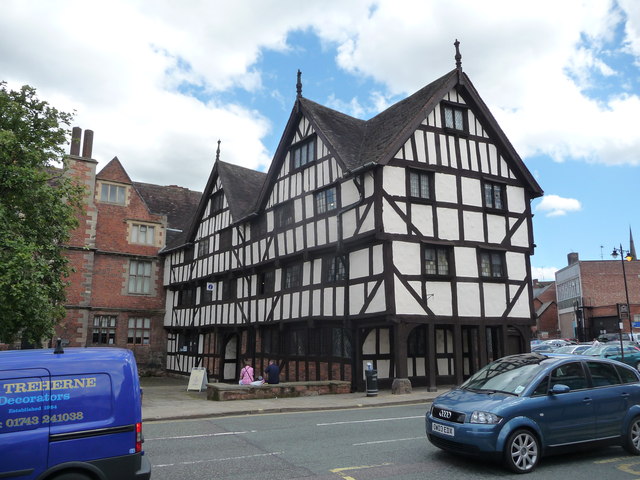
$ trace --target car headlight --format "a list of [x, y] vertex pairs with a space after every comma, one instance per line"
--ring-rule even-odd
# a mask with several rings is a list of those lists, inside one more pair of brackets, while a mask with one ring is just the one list
[[502, 417], [489, 412], [478, 411], [474, 411], [471, 416], [470, 423], [483, 424], [499, 424], [502, 419]]

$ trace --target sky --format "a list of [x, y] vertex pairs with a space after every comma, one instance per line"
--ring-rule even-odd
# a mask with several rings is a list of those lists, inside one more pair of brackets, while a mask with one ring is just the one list
[[36, 87], [39, 97], [60, 110], [75, 113], [74, 126], [94, 130], [93, 156], [101, 170], [116, 155], [134, 181], [203, 190], [215, 159], [218, 139], [221, 143], [221, 160], [266, 172], [274, 154], [295, 101], [296, 71], [302, 70], [303, 96], [349, 115], [366, 120], [455, 68], [453, 41], [459, 39], [463, 69], [546, 194], [532, 202], [535, 253], [531, 260], [534, 279], [554, 280], [554, 272], [567, 265], [567, 253], [578, 252], [581, 260], [610, 260], [613, 247], [629, 248], [629, 229], [635, 233], [640, 251], [640, 122], [640, 2], [633, 0], [540, 0], [533, 2], [510, 0], [328, 0], [313, 2], [286, 0], [108, 0], [1, 0], [0, 31], [0, 77], [12, 90], [26, 84]]

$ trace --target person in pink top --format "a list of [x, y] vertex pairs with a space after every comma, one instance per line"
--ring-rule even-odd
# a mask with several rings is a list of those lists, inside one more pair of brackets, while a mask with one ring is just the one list
[[240, 372], [240, 379], [239, 384], [243, 385], [247, 385], [251, 384], [254, 380], [254, 371], [249, 362], [250, 361], [245, 361], [245, 365]]

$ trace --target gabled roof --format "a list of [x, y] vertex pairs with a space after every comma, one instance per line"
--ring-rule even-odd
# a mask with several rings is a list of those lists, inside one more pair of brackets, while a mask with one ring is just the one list
[[217, 160], [216, 164], [218, 168], [218, 172], [224, 193], [227, 199], [233, 220], [238, 221], [252, 213], [254, 208], [257, 194], [261, 189], [266, 177], [266, 173], [257, 171]]
[[134, 182], [133, 185], [149, 209], [150, 213], [167, 215], [166, 249], [182, 244], [192, 220], [192, 216], [198, 205], [202, 194], [199, 192], [193, 191], [186, 188], [173, 185], [169, 186], [162, 186], [151, 184], [138, 182]]
[[119, 160], [117, 156], [116, 156], [103, 168], [96, 175], [96, 179], [101, 180], [105, 180], [118, 182], [128, 184], [133, 184], [129, 176]]
[[460, 70], [454, 69], [405, 99], [396, 103], [369, 120], [361, 120], [323, 106], [301, 96], [297, 99], [275, 155], [256, 208], [261, 209], [269, 192], [269, 186], [277, 175], [283, 162], [299, 121], [303, 115], [311, 122], [317, 134], [346, 171], [350, 172], [369, 164], [387, 164], [410, 137], [422, 122], [450, 90], [456, 88], [499, 146], [502, 154], [506, 156], [511, 167], [529, 191], [533, 198], [541, 196], [543, 191], [511, 144], [466, 74]]

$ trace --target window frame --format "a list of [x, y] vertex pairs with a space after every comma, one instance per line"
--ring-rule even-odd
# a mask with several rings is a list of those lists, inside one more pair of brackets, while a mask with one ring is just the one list
[[266, 214], [262, 213], [258, 217], [251, 221], [250, 226], [250, 232], [251, 240], [254, 241], [258, 240], [258, 239], [266, 236], [267, 232], [267, 221]]
[[[150, 295], [153, 291], [152, 279], [154, 274], [153, 269], [153, 261], [149, 260], [130, 260], [128, 267], [127, 290], [128, 294], [141, 295]], [[140, 266], [148, 267], [149, 275], [146, 275], [144, 270], [141, 275], [138, 271]], [[138, 278], [142, 279], [142, 284], [141, 288], [138, 288]], [[131, 272], [135, 264], [136, 273]], [[136, 282], [134, 287], [132, 290], [132, 281]]]
[[282, 289], [287, 290], [302, 287], [303, 265], [300, 261], [299, 263], [294, 263], [284, 266], [282, 270]]
[[[338, 197], [338, 190], [335, 185], [330, 187], [320, 190], [314, 193], [314, 201], [315, 215], [318, 216], [328, 214], [333, 211], [338, 209], [339, 204]], [[332, 192], [333, 202], [329, 202], [329, 192]]]
[[293, 201], [289, 201], [275, 206], [273, 210], [274, 214], [274, 226], [277, 228], [284, 228], [295, 224], [295, 210]]
[[218, 213], [224, 210], [224, 194], [223, 190], [219, 190], [211, 195], [210, 204], [210, 216], [216, 215]]
[[[479, 278], [485, 281], [489, 280], [502, 281], [507, 278], [507, 273], [506, 256], [504, 251], [500, 251], [487, 249], [479, 249], [477, 254], [478, 264], [478, 274]], [[489, 266], [490, 268], [489, 275], [483, 275], [483, 256], [489, 255]], [[499, 257], [501, 268], [500, 275], [496, 275], [494, 272], [494, 255]]]
[[232, 227], [223, 229], [219, 233], [219, 242], [218, 249], [222, 251], [231, 249], [233, 245], [233, 231]]
[[[147, 317], [128, 317], [127, 344], [130, 345], [150, 345], [151, 331], [151, 319]], [[142, 321], [142, 325], [137, 325], [138, 321]], [[138, 337], [141, 341], [137, 342]], [[132, 327], [132, 320], [134, 324]], [[137, 334], [141, 331], [140, 335]], [[133, 337], [131, 334], [133, 331]]]
[[[300, 170], [315, 162], [317, 159], [317, 136], [314, 134], [298, 142], [290, 147], [290, 170], [293, 171]], [[296, 160], [296, 154], [299, 154], [298, 158]], [[304, 159], [303, 156], [303, 151], [304, 153]]]
[[[506, 191], [506, 185], [498, 182], [487, 180], [482, 181], [482, 188], [483, 204], [486, 209], [497, 212], [507, 212]], [[499, 192], [499, 200], [501, 204], [500, 206], [496, 206], [496, 192]], [[488, 198], [487, 186], [490, 188], [490, 194]]]
[[[422, 272], [423, 276], [433, 278], [450, 278], [454, 276], [453, 247], [449, 245], [422, 244], [421, 253], [421, 258]], [[433, 250], [435, 254], [435, 274], [427, 270], [427, 263], [426, 254], [428, 250]], [[446, 256], [447, 264], [447, 273], [440, 273], [440, 260], [441, 258], [439, 253], [443, 252]]]
[[257, 274], [257, 286], [256, 295], [272, 295], [275, 291], [275, 272], [274, 268], [269, 270], [265, 270]]
[[[406, 176], [406, 196], [413, 201], [426, 202], [430, 202], [434, 201], [434, 173], [431, 171], [408, 168]], [[412, 183], [411, 179], [415, 174], [418, 178], [418, 195], [413, 195]], [[426, 182], [427, 188], [427, 196], [422, 196], [422, 189], [423, 181]]]
[[[115, 205], [119, 205], [123, 206], [126, 205], [126, 186], [114, 183], [106, 182], [101, 182], [99, 199], [100, 203], [105, 203]], [[113, 190], [114, 188], [116, 200], [114, 201], [110, 200], [112, 188]], [[122, 192], [122, 201], [120, 201], [120, 192]], [[105, 198], [105, 189], [107, 190], [106, 199]]]
[[[142, 245], [154, 246], [156, 242], [156, 232], [155, 225], [146, 224], [144, 223], [132, 222], [131, 227], [130, 243]], [[144, 227], [145, 230], [145, 241], [141, 241], [140, 240], [141, 231]], [[150, 230], [151, 242], [146, 241], [149, 239], [149, 229]]]
[[[442, 125], [444, 129], [450, 132], [460, 134], [469, 134], [469, 124], [468, 115], [469, 107], [465, 105], [451, 102], [442, 102], [441, 109], [441, 115]], [[451, 117], [453, 122], [453, 126], [447, 125], [447, 111], [451, 110]], [[456, 119], [456, 113], [461, 113], [462, 126], [458, 126]]]
[[325, 284], [345, 283], [348, 279], [348, 267], [346, 255], [331, 255], [323, 257], [323, 270], [322, 278]]
[[[117, 315], [96, 315], [93, 317], [92, 332], [92, 344], [99, 345], [117, 345]], [[108, 324], [104, 324], [104, 321], [108, 321]], [[98, 335], [98, 339], [96, 341], [96, 335]], [[105, 341], [100, 340], [104, 337]]]
[[237, 278], [228, 278], [223, 281], [222, 290], [221, 300], [226, 302], [233, 301], [237, 300]]
[[197, 258], [201, 258], [209, 254], [210, 252], [210, 237], [206, 237], [199, 240], [198, 241], [198, 253]]

